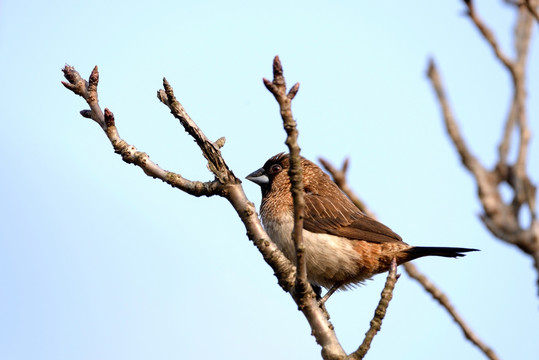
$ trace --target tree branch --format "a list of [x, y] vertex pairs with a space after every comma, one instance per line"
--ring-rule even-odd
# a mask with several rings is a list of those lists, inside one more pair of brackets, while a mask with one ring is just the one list
[[294, 225], [292, 236], [296, 251], [296, 272], [295, 285], [290, 292], [299, 308], [305, 315], [310, 324], [317, 342], [322, 346], [322, 356], [326, 359], [346, 358], [346, 354], [337, 339], [325, 310], [318, 305], [315, 294], [307, 279], [307, 275], [305, 255], [305, 248], [302, 234], [305, 203], [303, 197], [303, 178], [300, 154], [300, 148], [297, 142], [298, 133], [291, 109], [291, 102], [299, 90], [299, 83], [294, 84], [287, 94], [286, 84], [280, 59], [276, 56], [273, 62], [273, 80], [263, 79], [266, 88], [273, 94], [279, 105], [281, 117], [283, 121], [284, 128], [287, 134], [286, 144], [289, 150], [290, 167], [288, 173], [291, 183], [291, 190], [294, 208]]
[[220, 182], [225, 183], [241, 183], [229, 169], [221, 155], [220, 149], [224, 144], [224, 137], [220, 139], [220, 144], [210, 141], [198, 127], [194, 121], [189, 116], [179, 101], [175, 98], [172, 86], [168, 82], [164, 77], [163, 82], [164, 90], [159, 90], [157, 94], [158, 99], [169, 108], [174, 117], [178, 119], [187, 133], [193, 137], [200, 148], [204, 156], [208, 161], [208, 167]]
[[295, 245], [296, 255], [296, 283], [295, 290], [299, 301], [298, 306], [302, 307], [307, 306], [307, 295], [315, 296], [314, 292], [308, 290], [310, 287], [307, 281], [307, 275], [305, 255], [305, 247], [302, 234], [305, 202], [303, 196], [303, 178], [300, 154], [300, 148], [297, 141], [298, 136], [297, 125], [293, 117], [291, 107], [291, 103], [296, 94], [299, 89], [299, 83], [296, 83], [287, 94], [286, 84], [280, 59], [276, 56], [273, 63], [273, 81], [263, 79], [265, 85], [269, 91], [273, 94], [279, 105], [284, 127], [287, 134], [286, 143], [289, 149], [290, 166], [288, 172], [290, 178], [292, 195], [294, 208], [294, 226], [292, 236]]
[[66, 65], [62, 70], [68, 82], [61, 82], [65, 87], [84, 98], [90, 107], [90, 110], [84, 110], [80, 113], [85, 117], [90, 118], [100, 125], [109, 139], [116, 153], [120, 154], [126, 163], [133, 164], [141, 168], [147, 175], [161, 180], [193, 196], [211, 196], [220, 194], [223, 185], [216, 181], [203, 182], [197, 181], [191, 181], [184, 178], [179, 174], [164, 170], [151, 160], [147, 154], [138, 150], [135, 146], [129, 144], [121, 138], [116, 127], [113, 113], [107, 109], [103, 112], [98, 102], [98, 98], [97, 87], [99, 79], [99, 75], [97, 66], [93, 69], [88, 82], [82, 78], [79, 74], [73, 67]]
[[502, 52], [495, 37], [493, 32], [487, 27], [479, 17], [475, 11], [475, 7], [472, 0], [463, 0], [468, 9], [467, 14], [488, 43], [489, 43], [495, 55], [510, 71], [514, 71], [514, 65], [512, 61]]
[[[491, 233], [501, 240], [514, 245], [532, 257], [538, 275], [537, 284], [539, 292], [539, 225], [536, 209], [536, 187], [528, 176], [526, 169], [531, 133], [526, 118], [526, 67], [533, 20], [527, 7], [517, 5], [518, 15], [514, 33], [514, 44], [516, 52], [516, 61], [511, 61], [501, 52], [492, 32], [486, 26], [478, 16], [471, 1], [464, 1], [468, 9], [468, 14], [511, 77], [513, 85], [513, 98], [499, 147], [499, 158], [494, 169], [488, 172], [469, 151], [463, 140], [447, 100], [442, 83], [434, 62], [430, 61], [427, 73], [438, 99], [447, 131], [464, 165], [474, 176], [478, 190], [478, 196], [484, 211], [480, 218]], [[516, 125], [518, 128], [518, 139], [517, 158], [513, 164], [509, 163], [508, 156], [511, 145], [511, 138]], [[513, 199], [507, 203], [503, 201], [499, 187], [504, 182], [513, 190]], [[530, 214], [530, 224], [526, 229], [520, 222], [519, 215], [523, 205], [528, 207]]]
[[362, 360], [370, 348], [374, 336], [379, 332], [389, 304], [392, 298], [393, 291], [396, 283], [400, 275], [397, 274], [397, 264], [396, 259], [393, 259], [391, 263], [388, 276], [383, 290], [381, 294], [381, 298], [377, 307], [373, 318], [370, 323], [370, 327], [366, 334], [364, 339], [361, 345], [354, 353], [350, 354], [349, 359], [354, 360]]
[[[215, 176], [215, 180], [208, 182], [189, 181], [180, 175], [163, 169], [149, 159], [148, 155], [139, 151], [120, 137], [115, 122], [113, 114], [107, 108], [103, 113], [98, 102], [97, 86], [99, 78], [97, 67], [92, 71], [89, 82], [83, 80], [73, 67], [66, 65], [63, 70], [64, 75], [69, 82], [62, 82], [65, 87], [84, 98], [91, 109], [81, 111], [82, 117], [91, 118], [99, 124], [109, 139], [116, 153], [121, 154], [124, 161], [138, 166], [149, 176], [160, 179], [181, 190], [195, 196], [211, 196], [218, 195], [226, 198], [231, 204], [244, 224], [248, 237], [255, 245], [261, 253], [264, 259], [273, 269], [280, 285], [285, 291], [294, 294], [296, 274], [296, 268], [284, 255], [266, 234], [259, 220], [254, 204], [248, 200], [242, 188], [241, 183], [228, 168], [219, 150], [225, 142], [223, 138], [213, 142], [209, 141], [203, 133], [187, 114], [182, 106], [177, 100], [169, 83], [164, 79], [164, 90], [159, 90], [158, 97], [164, 104], [168, 106], [174, 116], [179, 119], [185, 130], [194, 138], [208, 162], [208, 166]], [[325, 359], [344, 359], [346, 354], [337, 340], [333, 327], [325, 314], [317, 305], [314, 296], [309, 305], [301, 309], [310, 324], [317, 342], [322, 346], [322, 354]]]

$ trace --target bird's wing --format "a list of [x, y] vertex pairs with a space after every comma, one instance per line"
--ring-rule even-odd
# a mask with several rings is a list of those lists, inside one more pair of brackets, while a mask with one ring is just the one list
[[305, 206], [304, 227], [305, 230], [316, 233], [327, 233], [332, 235], [341, 236], [351, 239], [360, 240], [377, 243], [398, 242], [402, 241], [401, 237], [386, 226], [362, 213], [345, 195], [333, 197], [304, 193]]

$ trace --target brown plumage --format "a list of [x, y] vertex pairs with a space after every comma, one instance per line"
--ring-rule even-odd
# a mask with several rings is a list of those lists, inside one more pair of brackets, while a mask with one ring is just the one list
[[[476, 249], [437, 247], [413, 247], [402, 241], [401, 237], [386, 226], [362, 213], [337, 186], [318, 166], [302, 157], [305, 209], [303, 236], [306, 249], [305, 253], [308, 279], [312, 284], [328, 288], [332, 292], [340, 288], [351, 286], [382, 272], [388, 271], [393, 258], [397, 258], [397, 263], [401, 264], [419, 257], [432, 255], [448, 257], [461, 257], [464, 253]], [[289, 260], [295, 263], [295, 248], [291, 236], [293, 225], [293, 205], [288, 174], [289, 162], [288, 154], [281, 153], [270, 158], [262, 167], [246, 177], [261, 186], [262, 198], [260, 213], [263, 224], [268, 234]]]

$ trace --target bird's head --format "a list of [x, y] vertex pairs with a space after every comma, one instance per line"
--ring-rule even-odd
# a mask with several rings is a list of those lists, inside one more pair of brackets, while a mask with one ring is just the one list
[[287, 173], [289, 166], [289, 159], [288, 154], [280, 153], [267, 160], [263, 167], [253, 172], [245, 178], [257, 184], [261, 187], [263, 195], [267, 194], [272, 188], [279, 188], [286, 187], [287, 183], [289, 184], [289, 179]]
[[[246, 179], [252, 181], [260, 186], [262, 190], [262, 195], [264, 196], [271, 192], [279, 193], [282, 192], [290, 193], [290, 181], [288, 173], [289, 167], [289, 155], [286, 153], [280, 153], [267, 160], [263, 167], [249, 174]], [[301, 161], [303, 173], [303, 181], [305, 193], [316, 193], [323, 188], [332, 183], [328, 176], [315, 164], [301, 156]]]

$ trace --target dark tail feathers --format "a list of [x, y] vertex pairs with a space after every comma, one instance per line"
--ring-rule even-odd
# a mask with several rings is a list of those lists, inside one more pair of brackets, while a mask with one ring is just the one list
[[477, 249], [466, 248], [446, 247], [413, 247], [405, 251], [409, 254], [413, 260], [420, 257], [429, 256], [438, 256], [455, 258], [465, 256], [463, 253], [475, 251], [480, 251]]

